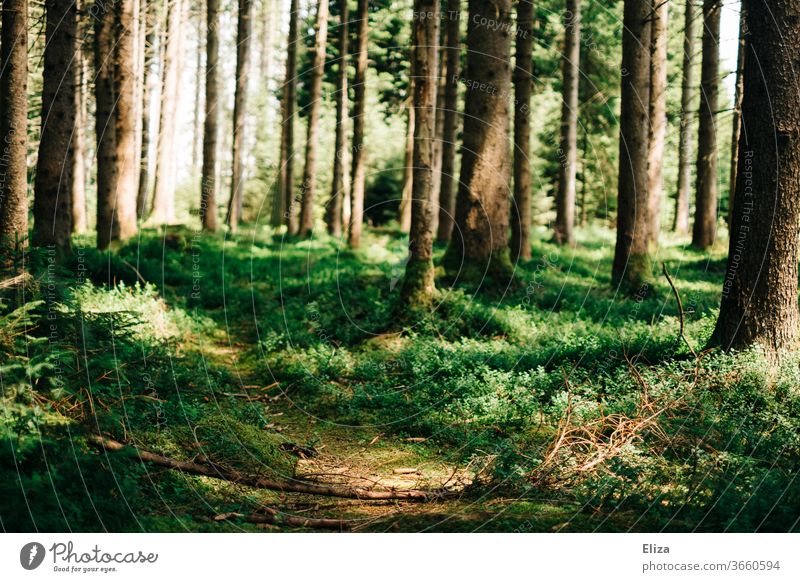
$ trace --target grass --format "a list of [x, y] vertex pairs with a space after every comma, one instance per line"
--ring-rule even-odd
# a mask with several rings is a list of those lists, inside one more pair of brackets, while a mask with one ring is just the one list
[[[43, 255], [31, 257], [36, 283], [25, 291], [5, 291], [0, 303], [0, 350], [8, 356], [0, 369], [4, 405], [0, 518], [6, 530], [227, 531], [256, 529], [244, 523], [212, 521], [219, 512], [252, 512], [262, 503], [301, 515], [345, 517], [369, 531], [793, 531], [800, 515], [800, 403], [798, 358], [790, 357], [779, 371], [769, 371], [756, 351], [733, 356], [709, 351], [698, 363], [678, 336], [678, 311], [669, 286], [660, 273], [660, 261], [666, 263], [684, 300], [687, 340], [700, 351], [713, 329], [724, 267], [721, 248], [707, 256], [671, 239], [659, 251], [651, 280], [631, 295], [618, 293], [610, 284], [613, 233], [600, 229], [581, 231], [576, 248], [560, 248], [537, 237], [532, 260], [517, 266], [511, 287], [481, 289], [474, 281], [450, 285], [441, 265], [444, 248], [436, 248], [437, 292], [432, 310], [397, 318], [397, 305], [405, 266], [406, 240], [392, 229], [368, 231], [362, 249], [354, 253], [334, 238], [289, 241], [267, 229], [247, 230], [235, 238], [203, 237], [184, 229], [144, 233], [112, 255], [92, 250], [87, 239], [65, 269], [54, 272]], [[162, 454], [275, 476], [316, 475], [334, 482], [404, 487], [461, 483], [467, 487], [460, 499], [433, 505], [387, 505], [281, 496], [144, 466], [130, 456], [101, 454], [87, 446], [81, 435], [99, 430]], [[643, 404], [665, 408], [655, 421], [614, 447], [624, 421], [642, 418]], [[592, 428], [590, 443], [570, 442], [546, 459], [563, 430]], [[318, 450], [314, 459], [297, 458], [284, 444]], [[607, 456], [589, 472], [578, 468], [599, 452]], [[267, 395], [251, 402], [240, 394]]]

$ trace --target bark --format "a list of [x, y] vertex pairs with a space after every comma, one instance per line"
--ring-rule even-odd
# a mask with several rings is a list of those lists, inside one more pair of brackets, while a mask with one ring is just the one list
[[126, 240], [136, 233], [136, 172], [134, 151], [135, 141], [133, 51], [133, 1], [121, 0], [111, 7], [101, 0], [97, 0], [93, 8], [95, 21], [96, 107], [96, 125], [98, 169], [97, 174], [97, 247], [102, 250], [107, 248], [113, 243]]
[[[400, 231], [407, 233], [410, 232], [411, 224], [411, 209], [413, 194], [413, 169], [415, 114], [413, 103], [407, 103], [406, 128], [406, 132], [404, 150], [404, 171], [403, 186], [399, 210]], [[413, 100], [414, 87], [415, 83], [413, 77], [409, 83], [410, 95], [409, 99]]]
[[440, 24], [438, 30], [437, 44], [439, 48], [437, 72], [436, 70], [437, 86], [435, 117], [435, 129], [433, 177], [433, 184], [431, 196], [432, 215], [431, 224], [432, 233], [436, 233], [438, 229], [439, 218], [441, 177], [443, 157], [443, 140], [445, 111], [443, 106], [445, 99], [446, 86], [445, 69], [445, 60], [442, 48], [446, 41], [446, 34], [445, 27]]
[[574, 244], [573, 230], [575, 217], [577, 159], [577, 128], [580, 52], [581, 18], [579, 0], [568, 0], [566, 11], [565, 46], [562, 64], [563, 70], [561, 135], [559, 167], [559, 184], [556, 201], [556, 218], [554, 239], [557, 244], [566, 245]]
[[219, 113], [218, 106], [219, 82], [218, 78], [219, 44], [219, 0], [206, 0], [206, 19], [207, 29], [206, 52], [205, 87], [205, 113], [203, 137], [203, 157], [201, 183], [200, 218], [203, 229], [210, 232], [216, 231], [217, 225], [217, 212], [216, 195], [217, 191], [216, 176]]
[[409, 237], [409, 255], [401, 295], [402, 304], [409, 307], [425, 307], [430, 305], [434, 292], [433, 241], [433, 195], [436, 166], [436, 113], [437, 107], [439, 38], [440, 0], [414, 0], [414, 14], [426, 14], [425, 18], [414, 18], [412, 24], [414, 55], [412, 63], [413, 76], [415, 80], [413, 101], [414, 115], [414, 140], [411, 221]]
[[692, 149], [693, 149], [691, 129], [691, 108], [693, 97], [694, 79], [693, 68], [694, 64], [693, 60], [695, 41], [695, 13], [693, 0], [686, 0], [684, 30], [681, 102], [679, 145], [678, 184], [673, 224], [673, 230], [682, 234], [688, 234], [689, 224], [689, 202], [691, 186]]
[[319, 137], [319, 122], [322, 99], [322, 84], [326, 55], [328, 20], [328, 0], [319, 0], [315, 30], [315, 49], [312, 59], [312, 76], [310, 92], [311, 103], [309, 108], [307, 132], [306, 154], [303, 181], [301, 191], [302, 200], [299, 231], [299, 236], [306, 237], [311, 235], [314, 227], [314, 205], [316, 190], [316, 168], [317, 144]]
[[650, 61], [650, 27], [648, 21], [652, 12], [652, 2], [641, 2], [637, 0], [625, 0], [622, 45], [621, 102], [617, 226], [616, 246], [612, 274], [613, 281], [637, 292], [641, 291], [650, 273], [650, 257], [648, 251], [648, 148]]
[[439, 220], [437, 232], [437, 240], [446, 242], [450, 240], [454, 224], [455, 202], [454, 188], [455, 182], [455, 161], [458, 124], [458, 81], [460, 74], [461, 13], [460, 0], [448, 0], [446, 19], [446, 45], [444, 50], [445, 68], [444, 117], [443, 123], [441, 179], [439, 197]]
[[446, 492], [395, 489], [381, 490], [323, 484], [298, 480], [277, 480], [257, 475], [245, 474], [214, 465], [182, 461], [154, 453], [107, 438], [91, 434], [88, 438], [90, 444], [110, 452], [123, 451], [135, 452], [141, 461], [150, 463], [186, 473], [228, 481], [250, 487], [290, 493], [296, 493], [354, 499], [425, 501], [448, 496]]
[[[532, 43], [533, 3], [529, 0], [521, 0], [517, 5], [516, 46], [516, 59], [514, 75], [515, 98], [514, 131], [514, 199], [511, 209], [511, 241], [510, 245], [511, 259], [515, 264], [519, 259], [527, 260], [531, 258], [530, 232], [532, 219], [531, 202], [530, 139], [530, 101], [533, 81], [532, 72]], [[565, 56], [564, 67], [565, 74], [569, 66], [571, 75], [572, 64], [568, 65], [567, 60], [576, 56], [578, 44], [575, 40], [575, 50], [570, 50], [569, 56]], [[576, 22], [573, 18], [567, 28], [567, 45], [568, 51]], [[574, 79], [575, 97], [577, 106], [577, 79]], [[577, 57], [573, 64], [577, 72]], [[565, 100], [564, 111], [568, 107]], [[568, 5], [568, 12], [572, 8]]]
[[703, 28], [700, 108], [699, 117], [696, 200], [692, 244], [696, 249], [706, 249], [712, 246], [716, 238], [717, 206], [717, 147], [715, 118], [718, 107], [719, 79], [719, 44], [721, 12], [721, 0], [703, 0]]
[[[456, 207], [456, 228], [445, 257], [445, 266], [450, 278], [494, 286], [508, 283], [513, 273], [508, 247], [510, 162], [508, 137], [509, 117], [511, 10], [511, 0], [470, 0], [467, 39], [468, 52], [465, 77], [474, 88], [466, 92], [463, 150]], [[498, 26], [487, 27], [480, 24], [480, 18], [491, 18]]]
[[142, 220], [147, 214], [147, 197], [150, 186], [151, 108], [151, 101], [155, 87], [153, 87], [155, 76], [153, 72], [154, 62], [156, 58], [155, 49], [158, 26], [158, 3], [152, 0], [143, 3], [145, 14], [141, 24], [145, 30], [143, 51], [144, 55], [142, 66], [142, 96], [141, 119], [141, 142], [140, 169], [137, 202], [137, 217]]
[[232, 233], [236, 233], [241, 219], [241, 210], [245, 184], [244, 179], [244, 156], [247, 100], [247, 84], [250, 72], [250, 50], [252, 31], [252, 0], [238, 0], [238, 25], [236, 83], [234, 105], [231, 191], [228, 206], [227, 223]]
[[86, 138], [85, 127], [88, 116], [87, 94], [88, 62], [84, 46], [89, 32], [81, 24], [86, 2], [76, 2], [77, 17], [76, 32], [79, 40], [76, 44], [75, 64], [74, 71], [75, 76], [76, 106], [74, 130], [72, 136], [72, 185], [70, 190], [72, 198], [70, 206], [72, 217], [71, 225], [73, 233], [79, 234], [85, 232], [88, 227], [86, 200]]
[[286, 75], [283, 90], [283, 101], [282, 105], [283, 117], [281, 146], [280, 175], [279, 187], [283, 208], [283, 219], [287, 227], [288, 234], [293, 235], [297, 232], [297, 220], [295, 204], [294, 187], [294, 121], [296, 105], [298, 24], [299, 12], [298, 0], [291, 0], [291, 6], [286, 68]]
[[743, 90], [743, 72], [746, 47], [747, 21], [743, 3], [740, 9], [739, 36], [737, 62], [735, 92], [733, 110], [729, 188], [728, 215], [727, 220], [729, 227], [732, 221], [732, 216], [738, 166], [738, 151], [741, 129], [741, 106]]
[[7, 0], [2, 3], [2, 28], [0, 32], [0, 60], [2, 67], [0, 78], [0, 139], [5, 146], [0, 159], [0, 252], [0, 263], [5, 263], [19, 250], [27, 246], [28, 223], [27, 168], [27, 77], [28, 73], [27, 20], [28, 0]]
[[648, 178], [649, 212], [648, 240], [651, 250], [657, 249], [661, 223], [660, 214], [663, 186], [662, 172], [667, 121], [666, 112], [667, 71], [668, 13], [669, 4], [661, 0], [656, 0], [656, 5], [650, 21], [651, 28], [650, 51], [650, 84], [649, 107], [650, 123], [649, 127]]
[[77, 116], [76, 79], [77, 10], [74, 0], [54, 0], [45, 4], [46, 16], [42, 100], [41, 129], [34, 194], [33, 213], [34, 217], [33, 244], [40, 247], [53, 246], [59, 256], [70, 252], [72, 227], [72, 204], [73, 136]]
[[797, 98], [798, 77], [797, 56], [800, 52], [800, 29], [797, 25], [798, 2], [780, 2], [772, 0], [746, 0], [747, 35], [742, 108], [743, 129], [739, 146], [739, 161], [726, 275], [723, 286], [720, 314], [712, 340], [726, 349], [744, 348], [758, 344], [763, 347], [770, 359], [777, 360], [782, 351], [795, 347], [798, 323], [798, 225], [800, 221], [800, 103]]
[[356, 248], [360, 246], [363, 223], [365, 190], [366, 184], [366, 154], [364, 146], [365, 113], [366, 101], [366, 75], [367, 71], [369, 22], [369, 6], [368, 0], [358, 0], [357, 29], [357, 35], [355, 57], [356, 66], [354, 84], [353, 136], [352, 147], [351, 212], [348, 236], [348, 242], [351, 248]]
[[199, 166], [199, 162], [201, 135], [201, 121], [200, 114], [201, 110], [202, 86], [201, 80], [204, 72], [202, 60], [202, 41], [203, 33], [202, 4], [202, 0], [198, 2], [198, 13], [196, 17], [197, 28], [196, 32], [197, 36], [197, 49], [195, 65], [195, 85], [194, 106], [192, 148], [192, 175], [196, 175], [196, 172]]
[[157, 225], [175, 222], [175, 197], [177, 166], [175, 140], [177, 129], [177, 113], [182, 65], [182, 41], [185, 7], [185, 0], [166, 0], [167, 4], [166, 28], [163, 51], [161, 105], [155, 174], [155, 181], [152, 208], [149, 223]]
[[338, 44], [339, 58], [336, 91], [336, 124], [335, 147], [331, 196], [326, 209], [326, 221], [329, 234], [339, 238], [342, 234], [342, 223], [343, 201], [350, 187], [350, 182], [347, 170], [348, 151], [347, 144], [347, 122], [349, 105], [348, 101], [348, 40], [349, 4], [347, 0], [339, 0], [339, 8], [340, 16]]

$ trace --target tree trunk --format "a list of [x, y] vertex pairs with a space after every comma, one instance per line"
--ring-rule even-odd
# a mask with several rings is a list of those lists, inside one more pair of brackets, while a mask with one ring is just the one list
[[322, 84], [326, 54], [328, 19], [328, 0], [319, 0], [315, 30], [315, 51], [312, 57], [312, 77], [310, 91], [310, 104], [308, 117], [306, 155], [303, 180], [301, 191], [302, 199], [299, 233], [301, 237], [311, 236], [314, 225], [314, 205], [316, 186], [316, 155], [319, 130], [319, 121], [322, 98]]
[[203, 0], [197, 2], [198, 13], [196, 17], [197, 31], [197, 51], [195, 65], [195, 84], [194, 107], [192, 145], [192, 175], [195, 176], [199, 165], [201, 134], [201, 123], [200, 114], [201, 110], [202, 86], [201, 79], [203, 78], [202, 47], [203, 29], [202, 8]]
[[238, 25], [236, 83], [234, 106], [233, 130], [232, 170], [231, 192], [228, 205], [227, 223], [232, 233], [236, 233], [241, 219], [241, 204], [244, 194], [244, 158], [247, 94], [247, 89], [250, 67], [250, 48], [252, 32], [252, 0], [238, 0]]
[[[515, 264], [519, 259], [527, 260], [531, 258], [530, 232], [532, 219], [531, 212], [530, 131], [530, 102], [533, 80], [532, 76], [533, 6], [531, 0], [520, 0], [517, 6], [516, 53], [514, 77], [515, 97], [514, 134], [514, 201], [511, 207], [511, 259]], [[576, 23], [572, 20], [567, 29], [567, 40], [571, 37], [570, 29]], [[563, 70], [567, 71], [567, 59], [573, 56], [573, 51], [565, 59]], [[577, 82], [574, 93], [577, 99]], [[577, 71], [577, 59], [574, 64]], [[564, 110], [567, 106], [565, 101]]]
[[351, 212], [348, 236], [348, 242], [351, 248], [359, 248], [363, 224], [364, 204], [366, 181], [366, 153], [364, 147], [365, 110], [366, 106], [366, 75], [367, 71], [369, 23], [369, 0], [358, 0], [356, 55], [356, 67], [354, 83], [353, 138], [352, 147]]
[[443, 122], [441, 180], [439, 198], [439, 218], [437, 237], [439, 241], [449, 241], [453, 230], [455, 207], [454, 185], [455, 181], [455, 161], [458, 124], [458, 81], [460, 74], [461, 11], [460, 0], [448, 0], [446, 19], [446, 45], [444, 50], [445, 66], [444, 118]]
[[88, 90], [87, 83], [88, 76], [87, 66], [88, 62], [84, 45], [88, 36], [88, 32], [81, 24], [80, 15], [84, 14], [86, 2], [77, 2], [76, 30], [80, 40], [76, 44], [76, 64], [74, 68], [76, 88], [76, 105], [74, 131], [72, 137], [72, 179], [71, 194], [72, 198], [70, 206], [72, 217], [71, 225], [73, 233], [79, 234], [85, 232], [88, 227], [86, 200], [86, 137], [85, 128], [88, 116], [87, 94]]
[[738, 159], [738, 148], [741, 130], [741, 106], [743, 91], [743, 73], [746, 45], [747, 23], [744, 1], [740, 8], [739, 36], [738, 49], [735, 92], [733, 110], [730, 173], [729, 186], [728, 215], [727, 220], [729, 227], [732, 222], [733, 205], [735, 196]]
[[72, 219], [71, 203], [72, 193], [73, 150], [72, 145], [74, 125], [78, 118], [75, 88], [76, 80], [75, 61], [77, 30], [77, 10], [74, 0], [53, 0], [46, 3], [45, 48], [44, 54], [41, 129], [34, 195], [33, 213], [34, 217], [33, 244], [42, 247], [54, 247], [58, 255], [69, 253], [71, 245]]
[[156, 225], [175, 222], [175, 197], [177, 166], [175, 142], [177, 127], [177, 112], [182, 66], [182, 30], [184, 22], [185, 0], [165, 0], [168, 2], [164, 40], [165, 45], [163, 50], [161, 107], [156, 161], [154, 194], [149, 222]]
[[612, 278], [614, 283], [624, 285], [630, 290], [641, 291], [650, 273], [650, 259], [648, 251], [648, 148], [650, 61], [650, 28], [648, 20], [652, 14], [652, 2], [635, 0], [625, 0], [622, 45], [622, 64], [617, 232]]
[[678, 184], [673, 225], [673, 230], [681, 234], [688, 234], [689, 224], [689, 203], [691, 184], [692, 149], [691, 118], [691, 110], [694, 84], [693, 60], [695, 41], [695, 19], [694, 0], [686, 0], [685, 7], [685, 17], [683, 47], [683, 60], [680, 123], [678, 175]]
[[27, 246], [28, 226], [27, 163], [27, 77], [28, 73], [27, 18], [28, 0], [7, 0], [2, 3], [2, 27], [0, 33], [0, 60], [2, 67], [0, 78], [0, 138], [6, 149], [0, 159], [0, 173], [3, 177], [0, 183], [0, 264], [7, 263], [17, 251]]
[[[508, 137], [509, 117], [511, 10], [511, 0], [470, 0], [467, 39], [468, 56], [465, 77], [472, 86], [466, 93], [463, 149], [456, 209], [456, 228], [445, 257], [445, 266], [451, 278], [489, 285], [503, 285], [509, 282], [513, 272], [508, 248], [510, 163]], [[497, 25], [489, 27], [480, 24], [480, 18], [488, 14]], [[481, 90], [482, 84], [490, 90]]]
[[111, 9], [101, 0], [97, 0], [94, 6], [95, 27], [96, 99], [96, 123], [98, 171], [97, 180], [97, 245], [100, 250], [108, 248], [111, 243], [125, 240], [136, 233], [136, 171], [134, 150], [135, 144], [134, 109], [133, 38], [132, 34], [133, 0], [120, 0]]
[[656, 0], [656, 5], [650, 21], [651, 28], [650, 51], [650, 84], [649, 107], [650, 123], [649, 127], [648, 178], [649, 211], [648, 242], [651, 250], [655, 250], [658, 246], [661, 220], [660, 213], [663, 188], [663, 178], [662, 173], [667, 120], [666, 114], [667, 58], [669, 4], [661, 0]]
[[339, 238], [342, 234], [342, 221], [343, 199], [349, 190], [350, 184], [347, 168], [348, 152], [347, 141], [348, 95], [348, 36], [349, 8], [347, 0], [339, 0], [340, 21], [338, 42], [339, 56], [336, 93], [336, 124], [335, 149], [331, 195], [326, 211], [326, 220], [329, 234]]
[[[406, 105], [407, 109], [406, 122], [406, 131], [404, 151], [404, 170], [403, 185], [399, 210], [399, 216], [400, 230], [405, 233], [410, 232], [411, 224], [411, 211], [413, 195], [413, 182], [414, 168], [413, 164], [414, 148], [415, 112], [413, 104], [414, 82], [413, 76], [409, 84], [410, 93], [409, 101]], [[413, 50], [411, 51], [412, 63], [414, 58]]]
[[580, 0], [568, 0], [566, 10], [565, 46], [563, 64], [562, 109], [560, 154], [559, 158], [559, 184], [556, 202], [556, 219], [554, 239], [557, 244], [566, 245], [574, 244], [573, 230], [575, 213], [577, 158], [577, 128], [581, 25]]
[[285, 80], [283, 90], [283, 98], [282, 109], [283, 115], [279, 187], [283, 208], [283, 218], [287, 227], [288, 234], [293, 235], [297, 232], [297, 216], [294, 192], [294, 121], [296, 105], [298, 24], [299, 12], [298, 0], [291, 0], [290, 19]]
[[203, 143], [203, 158], [201, 184], [200, 217], [203, 230], [211, 232], [217, 231], [217, 207], [216, 200], [217, 186], [216, 181], [218, 126], [219, 119], [218, 104], [219, 83], [218, 78], [219, 44], [219, 0], [206, 0], [207, 31], [206, 48], [205, 93], [205, 113]]
[[703, 28], [700, 108], [699, 113], [699, 127], [697, 169], [696, 204], [692, 244], [696, 249], [706, 249], [712, 246], [716, 238], [717, 204], [717, 151], [715, 118], [718, 107], [719, 77], [719, 46], [721, 11], [721, 0], [703, 0]]
[[145, 30], [143, 51], [144, 55], [142, 66], [142, 97], [140, 173], [137, 200], [137, 217], [142, 220], [147, 214], [147, 199], [150, 188], [150, 158], [151, 136], [151, 100], [154, 93], [154, 81], [156, 77], [153, 73], [154, 62], [156, 58], [155, 49], [158, 27], [158, 3], [152, 0], [142, 3], [145, 14], [141, 24]]
[[797, 337], [798, 312], [798, 226], [800, 219], [800, 105], [797, 98], [798, 77], [797, 56], [800, 52], [800, 29], [797, 25], [798, 1], [780, 2], [772, 0], [746, 0], [747, 35], [742, 108], [743, 130], [739, 147], [739, 162], [726, 276], [724, 280], [720, 313], [712, 341], [727, 349], [761, 345], [769, 358], [775, 360], [782, 350], [793, 348]]
[[403, 304], [410, 307], [426, 307], [432, 300], [434, 292], [433, 242], [433, 195], [436, 160], [436, 107], [439, 73], [438, 67], [440, 4], [439, 0], [414, 0], [414, 14], [427, 16], [414, 18], [412, 22], [412, 43], [414, 47], [412, 64], [413, 76], [415, 80], [413, 102], [414, 112], [414, 130], [413, 179], [409, 244], [409, 255], [401, 295]]
[[437, 84], [435, 119], [435, 128], [433, 168], [433, 184], [431, 196], [431, 208], [432, 212], [431, 227], [434, 234], [438, 231], [440, 207], [440, 194], [443, 153], [443, 142], [445, 110], [443, 106], [445, 99], [446, 86], [444, 49], [446, 30], [440, 23], [438, 30], [437, 44], [440, 53], [437, 55], [438, 67], [436, 72]]

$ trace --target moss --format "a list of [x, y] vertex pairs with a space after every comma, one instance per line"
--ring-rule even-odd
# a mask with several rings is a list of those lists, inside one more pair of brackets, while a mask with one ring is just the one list
[[450, 245], [444, 255], [443, 264], [449, 281], [479, 287], [487, 290], [498, 289], [503, 290], [512, 282], [514, 274], [514, 267], [510, 258], [510, 251], [507, 246], [492, 252], [488, 259], [478, 259], [463, 255], [463, 250], [460, 246]]
[[435, 290], [434, 277], [434, 267], [432, 259], [422, 260], [411, 258], [406, 266], [403, 285], [401, 293], [401, 304], [408, 307], [415, 308], [425, 308], [430, 306], [432, 302]]

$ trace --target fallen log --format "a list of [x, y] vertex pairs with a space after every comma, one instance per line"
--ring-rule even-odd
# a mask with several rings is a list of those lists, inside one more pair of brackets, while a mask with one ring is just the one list
[[240, 513], [227, 513], [218, 515], [214, 517], [214, 521], [226, 521], [232, 519], [240, 519], [248, 523], [259, 524], [283, 525], [313, 529], [326, 529], [338, 531], [349, 531], [351, 528], [351, 523], [346, 520], [326, 518], [309, 518], [293, 516], [285, 514], [270, 508], [264, 508], [265, 513], [242, 514]]
[[452, 496], [456, 493], [452, 491], [429, 491], [413, 489], [398, 489], [378, 490], [355, 487], [345, 487], [294, 480], [277, 480], [210, 465], [205, 465], [188, 461], [182, 461], [157, 454], [98, 435], [91, 435], [87, 438], [91, 444], [109, 451], [118, 451], [129, 450], [136, 453], [141, 460], [178, 471], [227, 481], [255, 488], [291, 493], [299, 493], [342, 498], [368, 500], [390, 500], [429, 501]]

